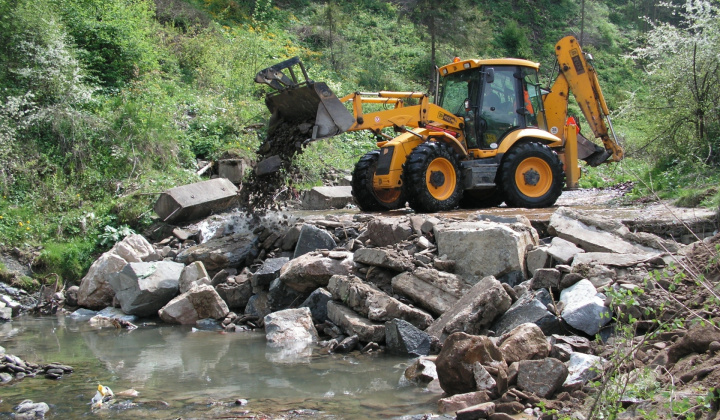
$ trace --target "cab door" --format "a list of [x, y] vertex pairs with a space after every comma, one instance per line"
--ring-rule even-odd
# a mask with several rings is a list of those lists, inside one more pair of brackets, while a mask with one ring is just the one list
[[483, 70], [487, 74], [492, 73], [494, 77], [484, 77], [479, 109], [478, 125], [479, 135], [479, 148], [496, 149], [499, 143], [508, 132], [516, 129], [525, 127], [525, 117], [524, 112], [517, 112], [525, 107], [521, 92], [521, 80], [516, 77], [518, 70], [517, 66], [489, 66]]

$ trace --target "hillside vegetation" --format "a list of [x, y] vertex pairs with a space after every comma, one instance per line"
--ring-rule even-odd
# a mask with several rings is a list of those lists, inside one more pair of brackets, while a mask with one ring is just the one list
[[[31, 257], [40, 281], [77, 282], [96, 255], [132, 229], [140, 231], [152, 223], [152, 205], [159, 191], [197, 180], [198, 159], [213, 160], [225, 154], [253, 157], [269, 114], [262, 101], [267, 89], [253, 82], [256, 71], [293, 56], [301, 56], [312, 78], [327, 82], [338, 95], [360, 90], [429, 90], [433, 63], [444, 65], [455, 56], [481, 58], [511, 56], [539, 60], [546, 84], [552, 78], [554, 42], [567, 34], [582, 35], [585, 49], [593, 54], [607, 99], [614, 112], [615, 129], [622, 138], [629, 158], [621, 164], [586, 173], [585, 186], [602, 186], [625, 180], [637, 180], [635, 197], [656, 193], [663, 197], [677, 196], [679, 185], [685, 187], [687, 204], [717, 205], [720, 156], [719, 26], [717, 1], [676, 1], [674, 6], [652, 0], [586, 0], [583, 12], [580, 0], [550, 0], [498, 2], [487, 0], [395, 0], [320, 1], [148, 0], [4, 0], [0, 7], [0, 245]], [[307, 187], [319, 184], [327, 170], [348, 170], [374, 143], [363, 133], [350, 133], [311, 145], [297, 163]]]

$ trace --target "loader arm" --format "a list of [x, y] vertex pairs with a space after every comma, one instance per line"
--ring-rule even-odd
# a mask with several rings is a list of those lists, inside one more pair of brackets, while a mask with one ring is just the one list
[[549, 93], [544, 100], [544, 105], [548, 127], [551, 132], [557, 130], [559, 135], [565, 140], [562, 131], [556, 128], [565, 126], [567, 118], [567, 108], [570, 92], [574, 95], [595, 137], [601, 139], [603, 145], [607, 152], [607, 157], [602, 158], [601, 161], [610, 160], [617, 162], [624, 158], [624, 151], [618, 142], [613, 130], [609, 115], [609, 111], [599, 84], [596, 71], [591, 62], [585, 55], [575, 37], [569, 36], [558, 41], [555, 49], [560, 71]]

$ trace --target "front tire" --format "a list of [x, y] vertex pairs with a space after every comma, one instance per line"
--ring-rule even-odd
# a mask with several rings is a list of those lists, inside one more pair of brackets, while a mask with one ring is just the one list
[[375, 150], [367, 153], [356, 163], [352, 176], [352, 194], [356, 203], [361, 210], [366, 212], [391, 210], [400, 208], [404, 206], [406, 202], [405, 197], [401, 188], [391, 189], [375, 189], [373, 186], [373, 180], [380, 154], [380, 150]]
[[457, 159], [453, 151], [446, 144], [437, 142], [426, 142], [416, 147], [410, 154], [405, 165], [403, 174], [406, 193], [411, 207], [418, 212], [434, 212], [451, 210], [458, 206], [463, 194], [462, 180]]
[[501, 185], [507, 205], [511, 207], [536, 208], [551, 207], [561, 194], [564, 186], [565, 178], [562, 164], [557, 154], [546, 145], [538, 143], [524, 143], [513, 148], [506, 154], [501, 167]]

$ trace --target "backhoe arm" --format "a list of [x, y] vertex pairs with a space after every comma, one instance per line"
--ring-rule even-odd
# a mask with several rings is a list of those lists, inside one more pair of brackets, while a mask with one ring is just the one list
[[592, 64], [583, 53], [577, 40], [569, 35], [558, 42], [555, 50], [559, 66], [560, 72], [544, 102], [548, 127], [563, 127], [567, 118], [567, 104], [570, 92], [574, 95], [595, 137], [600, 138], [605, 148], [611, 155], [610, 160], [617, 162], [623, 158], [624, 153], [615, 136], [609, 116], [609, 111], [599, 84], [597, 74]]

